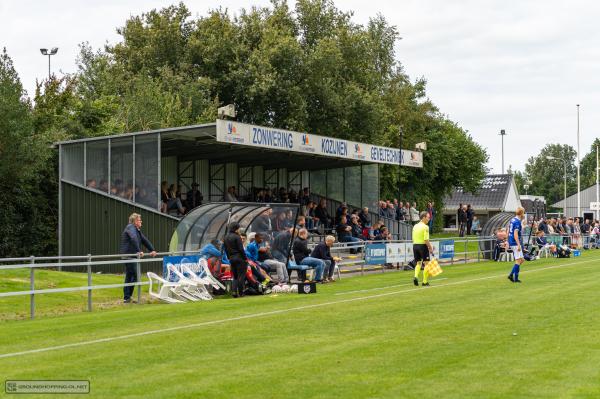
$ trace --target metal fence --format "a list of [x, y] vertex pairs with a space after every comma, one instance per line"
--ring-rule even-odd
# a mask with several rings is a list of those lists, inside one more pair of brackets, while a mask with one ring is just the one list
[[[92, 291], [96, 290], [132, 286], [140, 287], [137, 291], [137, 302], [141, 303], [141, 286], [149, 285], [147, 281], [142, 281], [142, 269], [157, 270], [157, 266], [151, 267], [158, 262], [162, 265], [163, 257], [168, 256], [193, 254], [188, 252], [169, 252], [159, 253], [154, 257], [133, 255], [100, 255], [48, 257], [8, 258], [0, 259], [0, 270], [22, 269], [29, 270], [29, 290], [6, 292], [0, 292], [0, 297], [30, 296], [30, 317], [34, 319], [36, 308], [35, 303], [36, 295], [82, 291], [87, 291], [87, 310], [92, 311], [93, 300]], [[449, 264], [475, 262], [490, 259], [495, 248], [496, 238], [492, 236], [488, 237], [467, 237], [432, 238], [431, 242], [452, 240], [454, 244], [454, 254], [450, 259], [439, 261], [443, 264]], [[386, 265], [377, 265], [373, 266], [365, 264], [365, 246], [375, 242], [370, 241], [357, 243], [335, 243], [331, 250], [332, 254], [343, 258], [338, 264], [338, 270], [342, 272], [353, 272], [363, 274], [368, 271], [380, 270], [385, 273]], [[40, 268], [70, 270], [80, 270], [84, 269], [87, 274], [87, 285], [78, 287], [35, 289], [35, 270]], [[108, 265], [124, 265], [128, 263], [135, 263], [138, 280], [136, 283], [107, 284], [93, 285], [93, 270], [95, 266]], [[572, 246], [575, 242], [583, 248], [598, 248], [598, 237], [587, 235], [573, 237], [573, 235], [565, 236], [549, 235], [547, 241], [558, 244]], [[399, 243], [412, 244], [408, 240], [393, 240], [386, 243]], [[403, 262], [394, 267], [404, 269], [408, 264]]]

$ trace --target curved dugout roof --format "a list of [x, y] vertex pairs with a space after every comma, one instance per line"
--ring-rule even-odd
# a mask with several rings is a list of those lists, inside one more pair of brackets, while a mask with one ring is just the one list
[[[274, 204], [238, 202], [234, 203], [210, 203], [197, 207], [182, 218], [172, 235], [169, 248], [171, 252], [182, 251], [197, 251], [205, 245], [216, 239], [222, 240], [226, 232], [227, 225], [231, 222], [238, 222], [241, 227], [241, 231], [247, 234], [253, 232], [268, 233], [271, 237], [276, 234], [278, 225], [294, 225], [298, 215], [299, 204]], [[280, 218], [281, 223], [277, 223], [277, 218]]]

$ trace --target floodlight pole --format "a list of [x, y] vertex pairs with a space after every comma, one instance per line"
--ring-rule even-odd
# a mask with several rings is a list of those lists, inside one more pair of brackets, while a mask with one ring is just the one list
[[403, 129], [401, 125], [399, 128], [399, 159], [398, 180], [398, 201], [402, 200], [401, 199], [401, 182], [400, 184], [401, 178], [402, 157], [402, 151], [403, 133]]
[[598, 207], [598, 202], [600, 202], [600, 195], [599, 172], [599, 153], [598, 155], [599, 148], [600, 147], [596, 146], [596, 163], [597, 161], [596, 170], [596, 201], [597, 205], [596, 206], [596, 220], [600, 219], [600, 210]]
[[502, 174], [504, 174], [504, 137], [506, 134], [506, 133], [504, 129], [501, 129], [500, 133], [502, 141], [501, 147], [502, 159]]
[[580, 145], [579, 122], [579, 111], [581, 105], [577, 104], [577, 217], [581, 217], [581, 197], [580, 176]]

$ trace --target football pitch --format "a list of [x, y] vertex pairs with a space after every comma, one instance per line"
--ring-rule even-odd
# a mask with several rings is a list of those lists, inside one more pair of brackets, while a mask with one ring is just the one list
[[90, 380], [90, 394], [80, 397], [210, 398], [599, 398], [600, 390], [600, 251], [585, 251], [581, 257], [566, 259], [544, 259], [523, 264], [520, 284], [511, 283], [505, 278], [513, 264], [487, 262], [446, 266], [442, 275], [431, 280], [432, 287], [414, 287], [411, 272], [390, 272], [347, 278], [329, 285], [319, 285], [317, 295], [286, 294], [175, 305], [130, 305], [114, 310], [0, 323], [0, 374], [7, 380]]

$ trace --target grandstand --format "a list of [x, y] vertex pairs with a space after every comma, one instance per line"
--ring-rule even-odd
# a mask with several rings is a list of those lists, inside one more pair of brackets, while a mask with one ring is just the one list
[[[176, 183], [184, 194], [197, 182], [206, 202], [222, 202], [228, 187], [235, 187], [241, 200], [252, 197], [256, 186], [276, 190], [281, 187], [299, 192], [304, 187], [309, 187], [313, 196], [326, 198], [331, 210], [342, 201], [355, 208], [366, 206], [375, 211], [379, 197], [379, 165], [385, 164], [422, 167], [422, 153], [385, 147], [304, 133], [250, 125], [232, 121], [218, 120], [214, 123], [59, 142], [55, 145], [59, 151], [59, 255], [104, 254], [117, 252], [119, 235], [129, 214], [135, 211], [143, 214], [145, 231], [160, 251], [168, 250], [170, 238], [180, 219], [171, 213], [161, 212], [161, 182]], [[410, 231], [400, 222], [387, 220], [388, 228], [400, 238], [406, 238]]]

